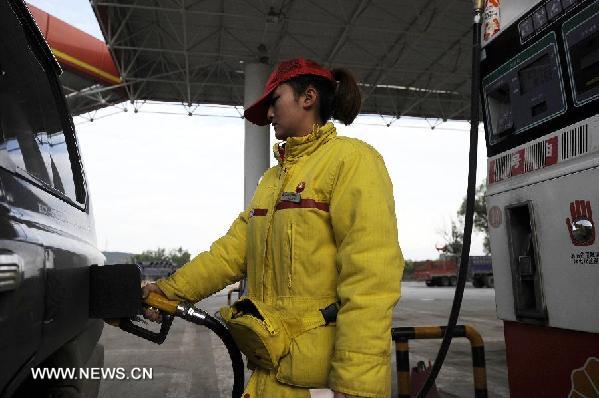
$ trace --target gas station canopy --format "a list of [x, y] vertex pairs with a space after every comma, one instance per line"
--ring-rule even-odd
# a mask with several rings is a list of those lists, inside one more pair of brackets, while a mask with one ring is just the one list
[[297, 57], [308, 57], [328, 67], [345, 67], [354, 72], [360, 82], [364, 98], [362, 113], [389, 115], [398, 118], [404, 116], [431, 117], [446, 119], [467, 119], [469, 112], [472, 2], [468, 0], [433, 0], [418, 2], [403, 0], [339, 0], [335, 1], [299, 0], [90, 0], [122, 81], [117, 87], [128, 101], [156, 100], [181, 103], [188, 107], [200, 103], [244, 105], [244, 64], [261, 62], [273, 66], [281, 60]]
[[111, 56], [104, 42], [90, 35], [30, 4], [26, 4], [37, 25], [63, 70], [60, 79], [72, 114], [77, 115], [95, 110], [106, 106], [124, 101], [125, 97], [118, 87], [122, 83]]

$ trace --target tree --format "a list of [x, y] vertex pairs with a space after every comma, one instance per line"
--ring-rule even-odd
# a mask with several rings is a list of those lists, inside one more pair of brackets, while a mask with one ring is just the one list
[[440, 251], [447, 254], [460, 256], [463, 245], [463, 217], [456, 220], [452, 220], [450, 230], [443, 233], [443, 238], [446, 244], [441, 248], [436, 248]]
[[[463, 245], [463, 228], [466, 209], [466, 198], [465, 196], [457, 212], [457, 220], [452, 220], [450, 230], [443, 233], [443, 238], [445, 242], [445, 246], [439, 250], [449, 254], [460, 255]], [[475, 194], [473, 228], [474, 230], [484, 234], [483, 248], [486, 254], [490, 254], [490, 241], [488, 232], [488, 228], [486, 204], [486, 180], [482, 184], [477, 187]]]
[[129, 263], [154, 262], [165, 262], [163, 261], [171, 262], [179, 267], [190, 261], [191, 257], [190, 253], [186, 250], [181, 247], [175, 249], [171, 249], [167, 252], [165, 248], [159, 248], [155, 250], [144, 250], [141, 254], [137, 254], [129, 258]]
[[168, 255], [170, 260], [179, 267], [189, 262], [191, 258], [190, 254], [187, 250], [183, 250], [180, 246], [179, 248], [170, 250]]
[[[484, 235], [483, 248], [486, 254], [490, 254], [490, 240], [488, 230], [488, 225], [486, 203], [486, 180], [477, 187], [475, 194], [473, 228]], [[458, 212], [458, 216], [463, 219], [465, 217], [466, 207], [466, 198], [464, 198]]]
[[410, 280], [414, 271], [414, 261], [412, 260], [407, 259], [403, 262], [405, 263], [404, 270], [403, 279]]

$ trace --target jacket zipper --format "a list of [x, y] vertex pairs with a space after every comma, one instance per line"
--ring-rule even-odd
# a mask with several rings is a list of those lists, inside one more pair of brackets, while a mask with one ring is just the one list
[[277, 333], [275, 329], [270, 323], [270, 322], [265, 319], [264, 318], [263, 322], [267, 330], [270, 334], [271, 335], [276, 335], [276, 333]]
[[[264, 255], [265, 263], [267, 263], [269, 254], [268, 252], [269, 248], [268, 245], [268, 241], [276, 207], [276, 203], [277, 204], [286, 185], [290, 178], [291, 173], [288, 166], [287, 166], [284, 161], [281, 165], [281, 169], [282, 175], [279, 176], [279, 182], [282, 178], [282, 182], [279, 191], [272, 206], [269, 210], [270, 216], [268, 219], [268, 223], [266, 233], [266, 239], [265, 244]], [[265, 291], [267, 288], [265, 285], [266, 274], [266, 270], [263, 270], [262, 275], [262, 301], [266, 302], [266, 298]], [[269, 265], [272, 267], [272, 264]]]
[[288, 274], [288, 288], [291, 289], [292, 285], [293, 272], [294, 260], [294, 243], [293, 224], [291, 223], [290, 222], [288, 230], [289, 238], [289, 250], [290, 262]]

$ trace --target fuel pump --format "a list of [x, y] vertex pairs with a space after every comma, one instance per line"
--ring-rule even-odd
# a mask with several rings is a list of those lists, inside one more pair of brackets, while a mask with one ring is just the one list
[[482, 99], [488, 156], [487, 205], [498, 318], [504, 319], [504, 327], [510, 394], [514, 398], [535, 396], [584, 397], [597, 396], [599, 385], [599, 249], [594, 220], [599, 209], [599, 192], [596, 187], [599, 176], [599, 116], [597, 109], [599, 94], [599, 0], [554, 0], [530, 1], [497, 0], [498, 26], [485, 39], [481, 53]]

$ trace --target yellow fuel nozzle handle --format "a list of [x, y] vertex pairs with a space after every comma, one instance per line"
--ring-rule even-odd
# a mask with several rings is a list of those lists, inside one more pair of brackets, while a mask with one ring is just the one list
[[152, 307], [156, 308], [169, 314], [175, 314], [177, 310], [177, 306], [179, 305], [179, 301], [169, 299], [163, 295], [155, 292], [150, 292], [148, 296], [144, 301], [144, 303]]

